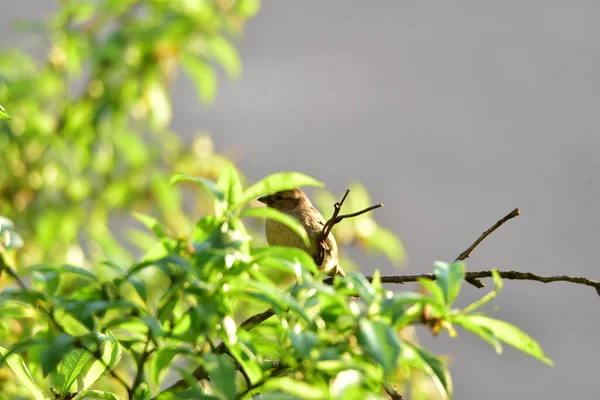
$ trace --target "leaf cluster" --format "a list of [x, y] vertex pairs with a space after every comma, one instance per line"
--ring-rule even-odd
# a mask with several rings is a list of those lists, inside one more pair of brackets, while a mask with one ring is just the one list
[[[2, 359], [33, 398], [81, 399], [88, 398], [128, 399], [173, 398], [218, 399], [266, 398], [331, 399], [382, 399], [394, 385], [404, 388], [409, 378], [420, 373], [432, 382], [442, 399], [452, 397], [452, 383], [446, 362], [403, 333], [417, 325], [426, 326], [435, 334], [445, 331], [455, 337], [457, 326], [487, 341], [499, 353], [503, 342], [550, 364], [537, 343], [514, 325], [480, 314], [477, 310], [495, 297], [502, 283], [497, 273], [494, 277], [495, 289], [464, 309], [454, 308], [464, 277], [464, 263], [435, 263], [435, 281], [420, 280], [425, 293], [385, 290], [377, 272], [371, 282], [356, 272], [334, 279], [332, 286], [322, 282], [324, 277], [308, 254], [298, 249], [256, 246], [244, 225], [248, 218], [264, 217], [277, 219], [303, 236], [302, 226], [275, 213], [251, 207], [251, 200], [262, 195], [299, 186], [322, 186], [320, 182], [300, 173], [275, 173], [244, 189], [236, 170], [229, 164], [217, 182], [185, 174], [174, 175], [172, 182], [190, 181], [199, 184], [212, 199], [214, 212], [199, 219], [186, 236], [170, 236], [157, 219], [139, 214], [139, 218], [157, 239], [142, 261], [128, 266], [106, 261], [97, 274], [71, 265], [36, 265], [19, 269], [18, 277], [8, 248], [2, 248], [2, 269], [17, 279], [18, 286], [0, 291], [0, 328], [7, 330], [21, 329], [26, 318], [38, 321], [34, 330], [22, 333], [19, 341], [0, 348]], [[269, 309], [271, 317], [250, 323], [243, 318]], [[290, 278], [288, 285], [280, 279], [281, 274]], [[5, 385], [7, 394], [16, 387]]]

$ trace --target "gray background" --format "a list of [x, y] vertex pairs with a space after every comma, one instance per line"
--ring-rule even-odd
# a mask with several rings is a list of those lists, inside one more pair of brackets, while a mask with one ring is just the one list
[[[201, 106], [191, 85], [178, 83], [173, 127], [189, 138], [200, 129], [210, 130], [219, 150], [238, 149], [241, 167], [253, 180], [277, 170], [299, 170], [323, 180], [336, 193], [342, 193], [349, 181], [363, 180], [376, 200], [387, 204], [375, 217], [400, 234], [410, 259], [404, 272], [429, 272], [434, 259], [451, 260], [493, 223], [517, 205], [523, 215], [500, 229], [477, 249], [467, 265], [469, 270], [496, 268], [530, 271], [544, 275], [567, 274], [598, 278], [597, 256], [599, 211], [599, 167], [600, 69], [600, 0], [408, 1], [303, 1], [266, 1], [239, 44], [244, 65], [242, 79], [222, 83], [216, 103], [208, 109]], [[593, 289], [570, 284], [508, 281], [490, 313], [515, 324], [536, 338], [556, 364], [552, 368], [509, 348], [498, 357], [487, 344], [462, 331], [456, 339], [447, 339], [445, 333], [435, 339], [423, 331], [420, 338], [438, 353], [450, 352], [456, 399], [535, 399], [596, 398], [600, 388], [597, 372], [600, 299]], [[3, 1], [0, 15], [1, 43], [13, 38], [6, 23], [17, 17], [43, 15], [54, 7], [54, 1]], [[379, 259], [362, 257], [365, 274], [377, 267], [389, 274], [397, 270]], [[484, 293], [465, 286], [460, 306]]]

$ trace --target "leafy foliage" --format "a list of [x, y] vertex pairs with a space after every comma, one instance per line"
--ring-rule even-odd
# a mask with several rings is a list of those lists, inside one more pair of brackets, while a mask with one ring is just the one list
[[[390, 385], [402, 385], [417, 372], [429, 377], [443, 399], [452, 397], [452, 387], [447, 365], [438, 357], [400, 333], [419, 323], [429, 327], [435, 335], [444, 330], [455, 336], [454, 323], [498, 347], [501, 341], [548, 363], [539, 345], [516, 326], [473, 312], [496, 295], [502, 282], [495, 276], [496, 289], [463, 310], [452, 308], [465, 275], [463, 263], [435, 263], [435, 281], [421, 281], [429, 295], [406, 291], [394, 293], [383, 288], [378, 273], [370, 283], [358, 272], [335, 278], [332, 286], [323, 283], [324, 273], [318, 272], [311, 257], [298, 249], [256, 246], [241, 220], [252, 208], [242, 201], [245, 193], [261, 193], [281, 187], [310, 182], [304, 175], [279, 173], [266, 177], [245, 190], [236, 174], [229, 174], [226, 185], [191, 176], [175, 176], [173, 181], [190, 180], [199, 184], [212, 197], [214, 214], [200, 218], [187, 236], [171, 237], [155, 218], [139, 216], [156, 238], [156, 244], [141, 262], [126, 266], [110, 264], [110, 272], [104, 279], [74, 266], [45, 264], [22, 269], [22, 274], [33, 275], [32, 286], [6, 287], [0, 294], [0, 307], [13, 311], [0, 319], [6, 330], [21, 326], [20, 317], [32, 312], [37, 315], [38, 329], [2, 351], [2, 359], [34, 398], [48, 397], [50, 388], [58, 398], [163, 398], [183, 397], [228, 399], [249, 398], [258, 393], [267, 398], [381, 398]], [[243, 323], [243, 317], [271, 308], [274, 316], [258, 323]], [[2, 249], [3, 270], [16, 275], [10, 256], [15, 250]], [[285, 288], [274, 271], [284, 274], [297, 282]], [[63, 280], [68, 275], [76, 276], [76, 289], [65, 287]], [[167, 388], [174, 379], [182, 379], [175, 388]]]
[[[138, 209], [160, 216], [174, 229], [192, 225], [180, 206], [180, 189], [166, 191], [169, 177], [176, 171], [187, 171], [203, 177], [216, 178], [224, 166], [223, 157], [213, 153], [212, 142], [199, 136], [190, 147], [169, 129], [172, 115], [169, 87], [178, 77], [180, 64], [187, 77], [197, 85], [200, 99], [206, 104], [213, 101], [217, 92], [217, 67], [221, 67], [229, 77], [239, 77], [242, 63], [230, 38], [240, 35], [247, 19], [255, 15], [260, 6], [260, 0], [214, 1], [83, 0], [66, 2], [47, 20], [19, 25], [35, 36], [50, 49], [41, 61], [15, 48], [0, 52], [0, 104], [9, 105], [12, 118], [0, 124], [0, 214], [15, 220], [26, 240], [27, 251], [22, 254], [28, 263], [46, 260], [80, 259], [82, 255], [97, 260], [106, 257], [123, 261], [132, 260], [117, 241], [112, 239], [107, 227], [110, 217], [122, 210]], [[206, 199], [200, 197], [193, 212], [203, 211]], [[0, 106], [0, 119], [8, 119], [6, 111]]]
[[[259, 11], [260, 0], [213, 1], [85, 0], [62, 2], [56, 13], [43, 22], [21, 25], [47, 42], [48, 52], [42, 60], [15, 49], [0, 52], [0, 103], [9, 106], [10, 114], [0, 105], [0, 381], [1, 398], [68, 399], [140, 399], [159, 398], [242, 399], [260, 393], [261, 398], [342, 399], [381, 398], [393, 384], [405, 390], [409, 381], [415, 399], [424, 383], [435, 386], [441, 399], [452, 397], [452, 382], [445, 361], [419, 345], [410, 331], [417, 324], [456, 336], [455, 325], [484, 339], [500, 354], [502, 342], [550, 364], [539, 345], [517, 327], [475, 312], [498, 294], [502, 283], [496, 275], [494, 289], [464, 309], [453, 309], [465, 274], [463, 263], [434, 263], [435, 281], [420, 281], [427, 294], [407, 291], [393, 292], [383, 288], [377, 272], [371, 282], [356, 272], [335, 279], [332, 285], [325, 284], [311, 256], [298, 249], [266, 246], [252, 230], [254, 219], [271, 218], [285, 224], [307, 241], [306, 231], [297, 221], [275, 210], [255, 207], [255, 197], [299, 186], [324, 186], [321, 182], [298, 172], [278, 172], [246, 187], [243, 175], [224, 157], [216, 153], [207, 136], [185, 145], [169, 127], [172, 115], [169, 88], [181, 70], [194, 84], [200, 100], [209, 105], [217, 96], [217, 66], [233, 79], [241, 74], [241, 61], [230, 39], [242, 33], [245, 22]], [[355, 245], [381, 253], [397, 265], [404, 260], [404, 250], [397, 236], [365, 214], [336, 226], [333, 232], [342, 246]], [[123, 238], [112, 236], [109, 226], [113, 216], [128, 211], [149, 231], [130, 230], [125, 237], [143, 251], [141, 259], [124, 250]], [[365, 186], [353, 182], [347, 207], [352, 211], [371, 205]], [[337, 200], [324, 189], [318, 189], [317, 204], [324, 210]], [[181, 199], [195, 185], [193, 206], [183, 209]], [[353, 262], [343, 259], [345, 269]]]

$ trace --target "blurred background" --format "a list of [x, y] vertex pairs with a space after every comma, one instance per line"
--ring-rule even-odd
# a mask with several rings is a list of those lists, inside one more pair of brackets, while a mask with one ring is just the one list
[[[301, 2], [265, 2], [233, 43], [239, 50], [244, 71], [235, 79], [220, 79], [217, 95], [211, 105], [201, 103], [193, 83], [186, 77], [176, 80], [171, 90], [173, 103], [170, 127], [188, 145], [200, 134], [210, 135], [216, 149], [234, 159], [251, 181], [278, 170], [301, 171], [322, 180], [337, 198], [355, 180], [364, 183], [374, 202], [384, 202], [386, 207], [373, 213], [375, 219], [400, 236], [408, 257], [401, 270], [382, 257], [356, 254], [363, 273], [369, 274], [379, 267], [384, 274], [429, 272], [435, 260], [451, 261], [490, 226], [516, 206], [522, 215], [501, 228], [479, 246], [467, 262], [467, 270], [512, 269], [547, 275], [567, 274], [597, 279], [599, 273], [594, 261], [599, 240], [600, 206], [598, 107], [600, 100], [600, 2], [547, 0], [481, 2], [477, 1], [360, 1], [326, 2], [305, 0]], [[572, 284], [507, 281], [490, 314], [513, 323], [538, 340], [556, 366], [550, 367], [510, 348], [498, 357], [486, 343], [464, 332], [450, 342], [445, 333], [434, 339], [424, 330], [419, 338], [439, 354], [448, 354], [457, 399], [531, 399], [590, 398], [600, 390], [596, 376], [600, 299], [593, 289]], [[48, 49], [31, 37], [12, 31], [15, 19], [39, 19], [56, 10], [56, 2], [23, 0], [0, 5], [0, 45], [30, 49], [35, 54], [46, 56]], [[482, 294], [466, 285], [458, 305], [465, 305]]]

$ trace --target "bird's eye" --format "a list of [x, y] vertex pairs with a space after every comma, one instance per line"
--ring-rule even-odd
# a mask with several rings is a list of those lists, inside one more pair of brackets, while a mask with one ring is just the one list
[[274, 199], [278, 201], [283, 199], [283, 196], [280, 194], [275, 194], [274, 197]]

